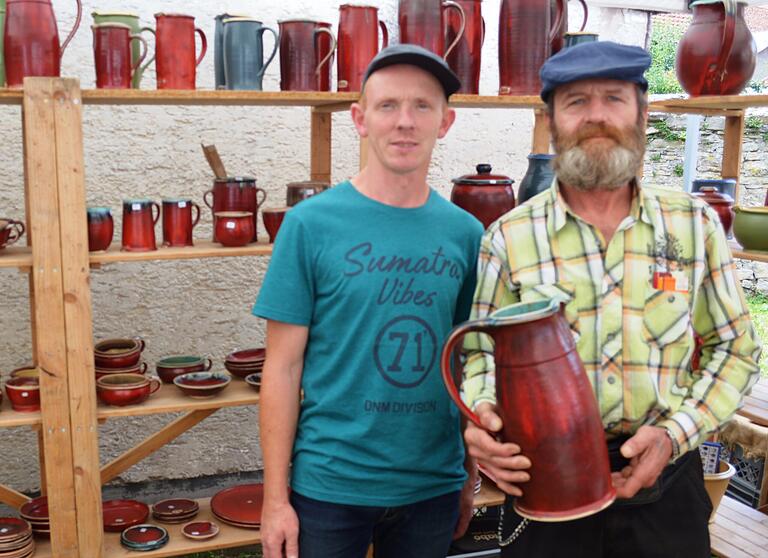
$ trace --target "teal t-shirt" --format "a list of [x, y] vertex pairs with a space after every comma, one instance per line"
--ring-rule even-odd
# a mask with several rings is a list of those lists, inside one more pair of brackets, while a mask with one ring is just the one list
[[453, 325], [467, 318], [475, 285], [476, 263], [482, 227], [476, 219], [432, 190], [426, 203], [418, 208], [396, 208], [361, 195], [349, 181], [302, 202], [286, 213], [253, 314], [267, 319], [308, 326], [309, 332], [301, 383], [304, 392], [292, 461], [292, 488], [304, 496], [334, 503], [374, 506], [404, 505], [460, 489], [465, 477], [459, 415], [442, 382], [439, 362], [442, 345]]

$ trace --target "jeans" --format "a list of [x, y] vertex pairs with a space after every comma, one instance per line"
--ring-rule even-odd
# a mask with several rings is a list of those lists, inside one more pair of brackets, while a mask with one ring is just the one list
[[290, 496], [292, 505], [298, 515], [300, 528], [299, 541], [299, 558], [364, 558], [371, 542], [373, 542], [375, 558], [445, 558], [450, 545], [459, 514], [459, 491], [407, 505], [394, 507], [376, 507], [338, 504], [320, 501], [305, 497], [293, 491]]

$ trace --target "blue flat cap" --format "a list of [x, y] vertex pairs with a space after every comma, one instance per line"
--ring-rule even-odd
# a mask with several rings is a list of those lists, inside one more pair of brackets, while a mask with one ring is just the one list
[[369, 65], [364, 76], [363, 85], [373, 73], [391, 65], [401, 64], [414, 65], [433, 75], [440, 83], [447, 98], [461, 87], [461, 81], [450, 68], [443, 58], [428, 50], [418, 45], [405, 43], [383, 48], [373, 59]]
[[645, 50], [639, 47], [624, 45], [608, 41], [594, 41], [576, 45], [562, 50], [547, 60], [540, 70], [542, 85], [540, 96], [546, 102], [553, 91], [561, 85], [585, 79], [613, 79], [637, 83], [645, 92], [649, 86], [643, 74], [651, 65], [651, 57]]

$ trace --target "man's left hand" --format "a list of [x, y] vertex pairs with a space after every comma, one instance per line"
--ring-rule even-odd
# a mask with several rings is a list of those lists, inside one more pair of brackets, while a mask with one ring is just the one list
[[616, 489], [617, 498], [631, 498], [642, 488], [649, 487], [653, 485], [663, 470], [669, 463], [673, 452], [672, 443], [664, 428], [652, 426], [641, 426], [636, 433], [621, 446], [620, 451], [625, 458], [630, 459], [630, 464], [621, 471], [612, 473], [613, 484]]
[[465, 533], [473, 516], [474, 508], [474, 487], [479, 474], [473, 459], [471, 460], [468, 472], [468, 477], [463, 486], [461, 491], [460, 498], [459, 517], [454, 531], [453, 538], [455, 540], [462, 537]]

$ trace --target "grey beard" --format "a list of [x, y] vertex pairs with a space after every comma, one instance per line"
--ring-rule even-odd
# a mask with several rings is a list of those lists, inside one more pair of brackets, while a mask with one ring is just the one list
[[562, 153], [558, 153], [552, 163], [558, 179], [562, 182], [584, 191], [605, 190], [617, 189], [634, 179], [642, 161], [643, 153], [634, 151], [622, 146], [616, 146], [602, 153], [597, 157], [590, 157], [580, 146], [575, 146]]

